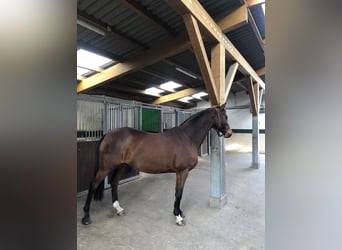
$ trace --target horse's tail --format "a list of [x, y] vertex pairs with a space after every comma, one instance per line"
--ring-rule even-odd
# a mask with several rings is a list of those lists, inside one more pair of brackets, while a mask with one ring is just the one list
[[[98, 186], [94, 192], [94, 200], [101, 201], [103, 197], [104, 187], [104, 180], [102, 180], [100, 184]], [[99, 149], [102, 142], [106, 134], [104, 135], [103, 135], [99, 142], [96, 152], [95, 157], [95, 165], [94, 180], [95, 178], [100, 166], [99, 157]]]

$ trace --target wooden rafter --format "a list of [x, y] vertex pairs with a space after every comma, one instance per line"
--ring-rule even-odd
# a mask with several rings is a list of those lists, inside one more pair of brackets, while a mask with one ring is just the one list
[[244, 1], [247, 5], [249, 7], [260, 4], [265, 3], [265, 0], [244, 0]]
[[245, 4], [234, 11], [230, 14], [224, 17], [217, 21], [217, 25], [221, 28], [222, 32], [226, 33], [230, 31], [238, 28], [247, 23], [248, 21], [247, 5]]
[[202, 74], [203, 79], [212, 105], [218, 105], [220, 101], [219, 102], [218, 95], [218, 91], [216, 86], [214, 83], [214, 79], [204, 45], [198, 24], [195, 18], [190, 14], [185, 14], [183, 17], [189, 36], [192, 46], [194, 50], [197, 61]]
[[238, 63], [235, 63], [231, 65], [230, 66], [227, 73], [225, 80], [225, 86], [224, 103], [227, 100], [232, 84], [238, 68]]
[[195, 17], [199, 22], [203, 28], [210, 37], [220, 43], [225, 47], [227, 56], [233, 60], [239, 63], [239, 69], [244, 75], [252, 77], [254, 81], [258, 83], [262, 88], [265, 88], [265, 85], [261, 78], [260, 78], [246, 60], [226, 36], [221, 29], [215, 22], [201, 5], [198, 1], [194, 0], [189, 1], [187, 0], [182, 0], [176, 1], [168, 0], [169, 5], [173, 7], [179, 14], [184, 15], [189, 13]]
[[[98, 76], [93, 76], [83, 80], [78, 84], [77, 89], [77, 94], [89, 89], [100, 86], [105, 83], [109, 80], [118, 78], [126, 74], [157, 62], [165, 58], [170, 57], [185, 50], [190, 48], [190, 42], [187, 38], [187, 34], [181, 34], [176, 37], [171, 39], [167, 43], [155, 48], [150, 49], [145, 51], [143, 55], [128, 62], [119, 63], [98, 74]], [[227, 17], [225, 21], [219, 22], [220, 29], [225, 30], [229, 30], [234, 28], [234, 25], [239, 21], [235, 20], [229, 21], [229, 19], [235, 19], [234, 12], [242, 11], [238, 9], [232, 13]], [[115, 55], [113, 56], [106, 55], [113, 59], [113, 57], [117, 60], [121, 61], [121, 58]], [[240, 20], [240, 23], [248, 23], [247, 16], [245, 20]], [[147, 55], [149, 60], [143, 61], [145, 55]], [[131, 39], [132, 45], [134, 43]], [[144, 48], [147, 47], [143, 44]], [[85, 44], [81, 44], [82, 47]], [[105, 53], [100, 53], [103, 55]]]
[[[225, 96], [224, 100], [227, 100], [228, 95], [230, 90], [233, 83], [237, 84], [247, 91], [249, 91], [250, 90], [240, 83], [240, 81], [247, 79], [246, 77], [241, 78], [234, 81], [234, 77], [236, 74], [238, 66], [238, 63], [231, 64], [226, 75], [225, 82]], [[186, 96], [195, 94], [206, 90], [203, 88], [189, 88], [187, 89], [183, 89], [181, 94], [176, 95], [178, 92], [163, 96], [159, 98], [154, 101], [155, 104], [160, 104], [178, 99]], [[265, 69], [264, 67], [257, 70], [255, 71], [260, 75], [264, 75], [265, 73]]]
[[225, 55], [224, 48], [220, 43], [213, 45], [211, 52], [211, 67], [214, 80], [213, 84], [214, 84], [217, 91], [217, 94], [216, 99], [218, 100], [218, 104], [222, 104], [225, 103]]
[[132, 60], [117, 64], [104, 70], [100, 73], [85, 79], [80, 82], [77, 86], [77, 93], [80, 93], [84, 91], [101, 85], [107, 82], [107, 81], [116, 79], [125, 75], [131, 72], [142, 68], [152, 64], [160, 61], [167, 57], [169, 57], [182, 51], [190, 47], [190, 43], [188, 40], [186, 35], [182, 35], [177, 37], [176, 39], [172, 39], [168, 42], [158, 47], [151, 49], [147, 51], [142, 55]]
[[160, 97], [155, 100], [152, 104], [160, 104], [176, 100], [181, 98], [184, 97], [198, 93], [204, 90], [204, 88], [186, 88], [188, 89], [181, 90], [177, 92], [163, 96]]
[[253, 80], [250, 76], [250, 80], [248, 84], [249, 95], [251, 103], [252, 110], [253, 116], [258, 116], [259, 110], [259, 86], [257, 83], [253, 83]]
[[81, 75], [77, 74], [77, 80], [79, 80], [80, 81], [85, 79], [85, 77]]

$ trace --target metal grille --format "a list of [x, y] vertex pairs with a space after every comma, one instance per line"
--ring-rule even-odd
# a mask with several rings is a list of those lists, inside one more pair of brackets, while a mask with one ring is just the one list
[[96, 139], [101, 137], [103, 133], [103, 113], [104, 108], [103, 103], [93, 101], [83, 100], [77, 100], [77, 137], [89, 140]]
[[192, 112], [184, 111], [177, 111], [177, 125], [179, 125], [187, 119], [192, 115]]
[[162, 116], [163, 114], [163, 129], [168, 129], [172, 128], [176, 126], [176, 112], [174, 111], [163, 111]]
[[129, 127], [138, 129], [139, 127], [139, 114], [138, 116], [139, 107], [135, 106], [123, 105], [122, 108], [122, 127]]
[[122, 117], [121, 108], [120, 104], [107, 103], [107, 112], [106, 110], [107, 118], [107, 127], [106, 125], [107, 131], [105, 132], [107, 132], [113, 129], [122, 127], [121, 125]]

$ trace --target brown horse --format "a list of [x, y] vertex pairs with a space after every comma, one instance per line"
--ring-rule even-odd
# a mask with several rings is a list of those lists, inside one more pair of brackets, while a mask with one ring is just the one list
[[123, 211], [119, 204], [117, 192], [118, 183], [123, 173], [126, 166], [131, 166], [140, 171], [154, 174], [161, 173], [176, 172], [176, 181], [174, 211], [173, 212], [176, 217], [176, 223], [179, 225], [184, 225], [183, 215], [180, 206], [184, 185], [189, 172], [196, 166], [198, 159], [198, 149], [211, 128], [215, 129], [217, 132], [227, 138], [231, 136], [232, 132], [227, 121], [227, 116], [223, 105], [206, 109], [190, 117], [179, 126], [168, 130], [163, 133], [149, 133], [129, 128], [121, 128], [115, 129], [106, 134], [100, 141], [97, 164], [94, 178], [90, 185], [85, 205], [83, 209], [85, 214], [81, 222], [86, 225], [91, 223], [89, 212], [91, 200], [94, 194], [94, 200], [101, 200], [103, 196], [104, 184], [104, 178], [111, 175], [110, 182], [112, 190], [112, 198], [113, 206], [116, 210], [118, 215], [122, 215]]

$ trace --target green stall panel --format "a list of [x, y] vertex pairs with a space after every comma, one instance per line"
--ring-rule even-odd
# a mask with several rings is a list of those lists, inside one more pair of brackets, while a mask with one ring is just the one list
[[142, 129], [143, 131], [154, 132], [160, 132], [161, 130], [161, 110], [157, 109], [147, 108], [142, 108]]

